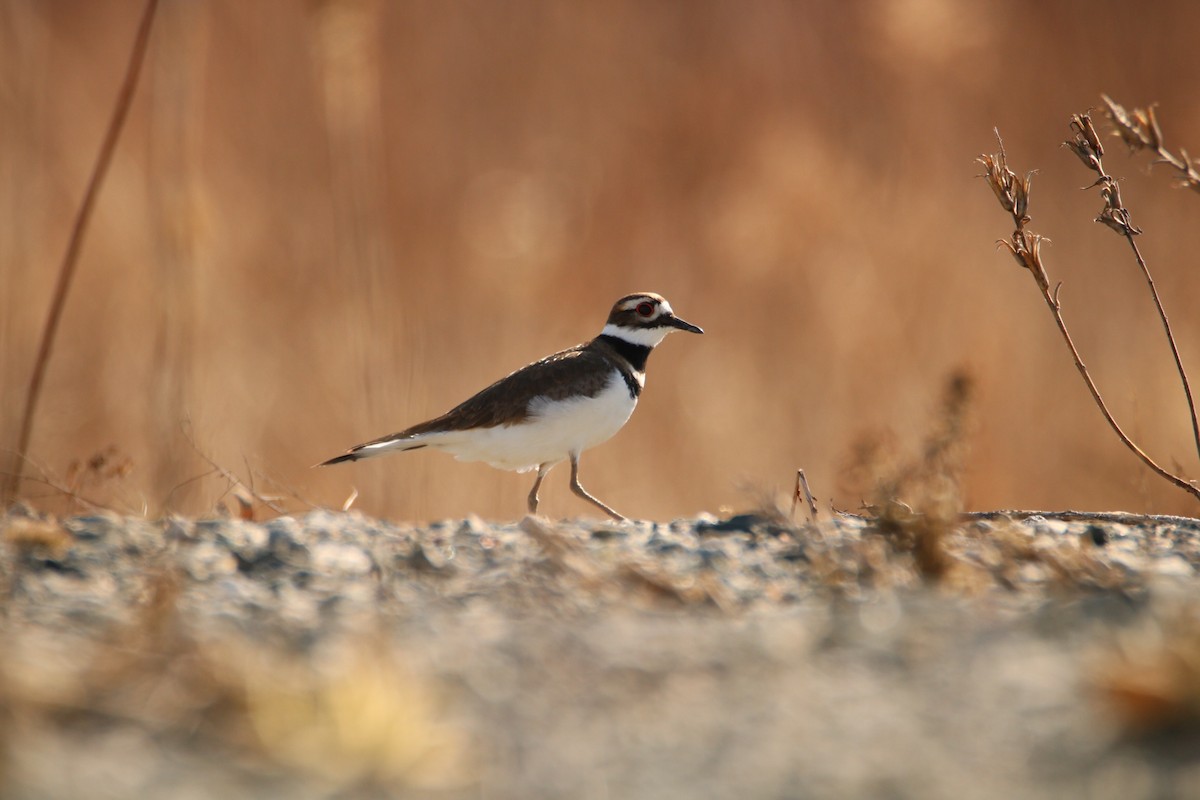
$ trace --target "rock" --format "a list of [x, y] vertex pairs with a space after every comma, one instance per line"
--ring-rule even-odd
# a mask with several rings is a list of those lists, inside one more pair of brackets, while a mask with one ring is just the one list
[[264, 524], [268, 534], [268, 545], [271, 555], [282, 564], [294, 568], [305, 568], [311, 564], [311, 555], [308, 547], [303, 540], [303, 532], [299, 523], [294, 518], [282, 517]]
[[222, 543], [244, 564], [253, 565], [267, 554], [270, 537], [270, 531], [263, 526], [252, 522], [237, 520], [231, 520], [216, 530], [218, 540]]
[[1181, 556], [1173, 554], [1153, 559], [1150, 565], [1154, 572], [1160, 575], [1175, 577], [1191, 577], [1195, 575], [1195, 569], [1186, 559]]
[[227, 549], [213, 541], [202, 541], [183, 549], [182, 565], [192, 579], [199, 582], [207, 582], [216, 578], [236, 573], [238, 568], [236, 556]]
[[311, 558], [310, 567], [314, 572], [333, 577], [357, 577], [368, 574], [372, 569], [373, 563], [369, 554], [359, 547], [352, 545], [324, 542], [311, 547]]

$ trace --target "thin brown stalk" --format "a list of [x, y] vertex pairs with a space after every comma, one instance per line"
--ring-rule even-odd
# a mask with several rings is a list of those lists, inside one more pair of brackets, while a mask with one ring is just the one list
[[73, 503], [95, 510], [118, 511], [116, 509], [99, 501], [91, 499], [81, 494], [79, 487], [74, 485], [72, 480], [62, 480], [55, 476], [46, 468], [25, 457], [15, 455], [16, 460], [23, 461], [30, 461], [30, 465], [36, 474], [24, 477], [24, 480], [44, 486], [53, 491], [54, 496], [63, 496]]
[[[1074, 133], [1073, 139], [1065, 143], [1080, 159], [1087, 168], [1097, 173], [1098, 177], [1093, 185], [1100, 186], [1105, 205], [1096, 221], [1106, 225], [1127, 240], [1148, 286], [1167, 338], [1188, 404], [1197, 454], [1200, 455], [1200, 421], [1189, 379], [1181, 358], [1170, 323], [1153, 278], [1134, 238], [1142, 231], [1131, 223], [1129, 210], [1123, 205], [1117, 181], [1104, 170], [1103, 161], [1104, 150], [1088, 113], [1073, 115], [1071, 126]], [[1153, 121], [1154, 141], [1161, 143], [1157, 122]]]
[[1182, 362], [1180, 354], [1165, 310], [1160, 299], [1154, 280], [1149, 271], [1146, 263], [1133, 237], [1128, 235], [1127, 239], [1137, 262], [1147, 282], [1157, 310], [1160, 316], [1181, 381], [1189, 409], [1192, 424], [1194, 441], [1196, 445], [1198, 455], [1200, 455], [1200, 420], [1189, 379]]
[[[1048, 276], [1041, 259], [1041, 245], [1043, 237], [1026, 229], [1030, 218], [1027, 214], [1030, 184], [1033, 173], [1029, 173], [1022, 179], [1008, 167], [1006, 154], [997, 132], [1000, 153], [980, 156], [979, 161], [985, 168], [984, 177], [1002, 205], [1012, 216], [1015, 226], [1011, 239], [1001, 241], [1021, 267], [1029, 271], [1034, 278], [1076, 366], [1092, 397], [1105, 419], [1124, 445], [1156, 474], [1200, 500], [1200, 489], [1192, 483], [1164, 469], [1147, 454], [1124, 432], [1107, 406], [1074, 343], [1061, 312], [1059, 297], [1061, 282], [1051, 290]], [[1080, 130], [1079, 134], [1087, 144], [1098, 143], [1089, 124]], [[1128, 224], [1128, 213], [1112, 215], [1114, 222]], [[1089, 153], [1082, 153], [1076, 148], [1076, 153], [1086, 164]]]
[[[246, 468], [249, 475], [258, 477], [272, 486], [277, 490], [287, 494], [297, 501], [313, 510], [319, 509], [323, 507], [305, 498], [295, 487], [267, 474], [260, 470], [251, 468], [247, 462]], [[357, 498], [357, 490], [352, 490], [350, 504]], [[348, 505], [341, 510], [350, 510]]]
[[809, 518], [810, 522], [815, 522], [818, 517], [818, 510], [813, 496], [811, 492], [803, 469], [798, 469], [792, 501], [791, 516], [792, 520], [795, 521], [795, 515], [801, 496], [805, 499], [809, 512]]
[[147, 51], [151, 27], [159, 0], [147, 0], [132, 48], [130, 58], [107, 129], [83, 198], [74, 221], [43, 330], [26, 395], [16, 449], [17, 455], [1, 498], [5, 505], [16, 497], [22, 478], [24, 459], [31, 436], [40, 393], [69, 290], [73, 281], [85, 233], [99, 192], [129, 111]]
[[1107, 406], [1100, 393], [1073, 341], [1061, 312], [1061, 305], [1058, 298], [1059, 285], [1052, 294], [1043, 290], [1043, 296], [1053, 315], [1057, 326], [1071, 354], [1076, 367], [1084, 380], [1093, 398], [1105, 419], [1124, 444], [1156, 474], [1188, 492], [1200, 500], [1200, 489], [1190, 482], [1168, 471], [1159, 465], [1146, 453], [1124, 432]]
[[255, 491], [252, 485], [244, 482], [229, 470], [219, 464], [211, 457], [201, 449], [192, 434], [190, 419], [185, 421], [181, 429], [182, 433], [198, 456], [210, 466], [211, 471], [200, 477], [204, 477], [215, 473], [221, 475], [227, 482], [226, 491], [220, 496], [233, 492], [239, 489], [244, 491], [247, 496], [279, 515], [283, 515], [287, 512], [270, 498], [266, 497]]

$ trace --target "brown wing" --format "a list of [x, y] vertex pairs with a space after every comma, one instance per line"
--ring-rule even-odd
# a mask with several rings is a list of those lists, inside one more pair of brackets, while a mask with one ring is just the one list
[[611, 372], [618, 365], [604, 354], [580, 345], [552, 355], [522, 368], [499, 380], [441, 416], [413, 426], [390, 438], [398, 438], [439, 430], [458, 430], [493, 427], [521, 422], [528, 417], [530, 404], [536, 397], [557, 400], [576, 394], [594, 397], [609, 383]]

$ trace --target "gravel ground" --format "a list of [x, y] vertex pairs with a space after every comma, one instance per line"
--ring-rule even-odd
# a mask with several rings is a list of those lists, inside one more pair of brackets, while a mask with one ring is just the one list
[[1018, 513], [977, 515], [952, 525], [844, 516], [798, 527], [767, 513], [625, 524], [535, 519], [497, 525], [472, 518], [420, 527], [325, 511], [259, 523], [230, 519], [153, 521], [104, 515], [49, 520], [19, 506], [0, 519], [0, 793], [5, 798], [759, 798], [1200, 798], [1200, 521], [1182, 518]]

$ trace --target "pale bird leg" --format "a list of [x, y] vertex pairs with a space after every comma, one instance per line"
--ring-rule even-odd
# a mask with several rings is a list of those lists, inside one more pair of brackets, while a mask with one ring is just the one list
[[616, 520], [624, 522], [629, 520], [587, 492], [582, 486], [579, 481], [578, 475], [579, 467], [579, 454], [575, 453], [570, 453], [571, 467], [571, 481], [570, 485], [573, 492], [580, 497], [592, 503]]
[[539, 502], [539, 492], [540, 486], [545, 476], [550, 470], [555, 462], [548, 462], [539, 465], [536, 479], [534, 484], [528, 497], [528, 510], [530, 514], [536, 514], [537, 509]]

